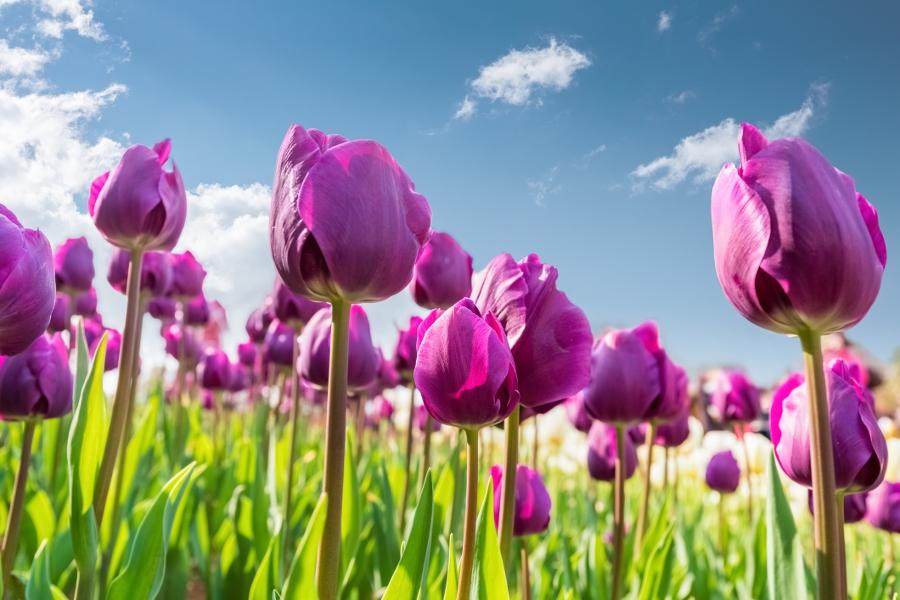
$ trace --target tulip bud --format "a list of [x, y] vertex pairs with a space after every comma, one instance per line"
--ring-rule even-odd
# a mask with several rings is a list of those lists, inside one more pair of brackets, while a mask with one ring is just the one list
[[115, 169], [98, 177], [92, 184], [88, 204], [88, 208], [96, 227], [108, 242], [120, 248], [147, 250], [171, 250], [176, 244], [184, 226], [186, 215], [186, 196], [180, 173], [173, 163], [173, 171], [166, 171], [163, 167], [168, 160], [171, 146], [168, 139], [151, 148], [140, 145], [133, 146], [126, 150]]
[[265, 358], [267, 362], [282, 367], [292, 367], [294, 358], [294, 345], [296, 342], [296, 334], [293, 328], [276, 319], [271, 322], [264, 340], [265, 352]]
[[179, 254], [171, 254], [171, 261], [172, 275], [171, 294], [180, 299], [187, 300], [202, 294], [204, 280], [206, 276], [206, 272], [191, 252], [189, 251]]
[[177, 308], [175, 300], [165, 297], [157, 297], [151, 299], [147, 304], [147, 312], [153, 317], [161, 321], [167, 321], [174, 320], [176, 316]]
[[69, 330], [71, 317], [70, 306], [70, 300], [69, 296], [63, 293], [57, 293], [48, 328], [49, 333], [57, 333]]
[[263, 343], [270, 325], [275, 317], [274, 312], [271, 308], [271, 302], [267, 302], [266, 306], [255, 309], [249, 316], [245, 328], [247, 333], [251, 341], [257, 344]]
[[184, 304], [184, 321], [186, 325], [193, 326], [202, 326], [207, 324], [210, 320], [211, 313], [209, 304], [202, 294], [195, 297]]
[[736, 491], [739, 485], [741, 472], [738, 464], [731, 451], [723, 451], [713, 455], [710, 459], [705, 474], [705, 481], [710, 488], [720, 493], [732, 493]]
[[[551, 515], [551, 499], [539, 473], [526, 465], [518, 464], [516, 469], [513, 535], [518, 537], [542, 533], [548, 529]], [[493, 486], [494, 510], [494, 516], [495, 526], [499, 529], [502, 495], [503, 468], [499, 465], [493, 465], [490, 471]]]
[[107, 333], [107, 343], [104, 367], [104, 371], [111, 371], [117, 369], [119, 365], [122, 338], [120, 332], [114, 329], [105, 327], [98, 321], [91, 319], [84, 320], [85, 328], [85, 336], [88, 344], [90, 357], [94, 358], [103, 333]]
[[310, 300], [302, 296], [293, 293], [281, 280], [277, 278], [272, 296], [273, 300], [273, 308], [276, 318], [295, 327], [300, 327], [309, 322], [318, 311], [328, 306], [327, 304]]
[[[615, 476], [615, 466], [617, 454], [617, 443], [615, 427], [602, 422], [594, 422], [588, 434], [588, 453], [587, 460], [589, 473], [592, 478], [599, 481], [613, 481]], [[630, 436], [626, 435], [624, 438], [626, 446], [625, 451], [625, 479], [631, 478], [637, 467], [637, 453]]]
[[690, 435], [689, 417], [691, 417], [687, 411], [681, 415], [670, 421], [657, 426], [655, 442], [658, 445], [669, 448], [674, 448], [679, 446], [685, 442]]
[[195, 365], [201, 356], [202, 350], [201, 344], [193, 334], [188, 330], [182, 330], [181, 326], [176, 323], [169, 323], [163, 327], [163, 335], [165, 342], [165, 347], [166, 353], [177, 360], [182, 361], [183, 367], [190, 368]]
[[866, 520], [876, 528], [893, 533], [900, 533], [900, 482], [894, 482], [884, 481], [867, 495]]
[[[837, 489], [850, 493], [856, 493], [872, 489], [882, 481], [887, 463], [887, 445], [883, 434], [877, 424], [870, 393], [852, 378], [846, 364], [839, 359], [831, 362], [825, 370], [828, 393], [829, 412]], [[810, 428], [808, 387], [802, 374], [795, 374], [788, 378], [776, 391], [773, 397], [770, 418], [771, 435], [777, 460], [785, 474], [798, 484], [811, 488], [812, 482], [810, 455]]]
[[58, 290], [68, 293], [83, 292], [89, 290], [92, 286], [94, 275], [93, 253], [88, 245], [86, 238], [82, 236], [78, 238], [69, 238], [57, 248], [54, 257], [55, 277]]
[[393, 365], [403, 382], [407, 384], [411, 383], [417, 356], [416, 346], [418, 329], [423, 320], [420, 316], [411, 316], [409, 322], [409, 326], [405, 329], [399, 330], [397, 344], [394, 352]]
[[238, 345], [238, 356], [240, 364], [252, 368], [256, 365], [257, 349], [256, 345], [252, 342], [246, 342]]
[[[845, 524], [852, 524], [860, 521], [866, 516], [867, 492], [857, 494], [849, 494], [844, 496], [843, 501], [843, 520]], [[814, 508], [813, 495], [811, 490], [808, 491], [808, 505], [810, 514], [814, 514]]]
[[709, 403], [718, 420], [727, 424], [752, 422], [759, 418], [761, 414], [759, 389], [741, 372], [734, 369], [719, 370], [705, 385], [709, 391]]
[[148, 252], [143, 257], [141, 273], [141, 291], [153, 297], [162, 297], [168, 295], [171, 289], [173, 279], [172, 264], [173, 260], [172, 255], [166, 252]]
[[371, 140], [351, 140], [294, 125], [286, 133], [277, 157], [270, 225], [270, 243], [275, 266], [283, 281], [295, 292], [311, 299], [330, 302], [339, 299], [354, 303], [378, 301], [396, 294], [410, 282], [414, 264], [421, 247], [428, 239], [431, 216], [427, 201], [417, 193], [411, 180], [383, 146]]
[[472, 257], [466, 253], [453, 237], [444, 232], [432, 232], [430, 240], [423, 246], [415, 265], [411, 289], [414, 300], [419, 306], [429, 309], [450, 307], [459, 300], [470, 295], [472, 288]]
[[429, 412], [440, 423], [466, 429], [475, 429], [500, 422], [512, 412], [519, 400], [519, 395], [515, 364], [502, 327], [490, 312], [483, 316], [470, 299], [463, 299], [446, 311], [434, 310], [419, 326], [417, 336], [417, 356], [414, 379]]
[[206, 352], [201, 363], [201, 384], [204, 389], [215, 390], [220, 391], [229, 389], [231, 382], [231, 364], [226, 352], [219, 350], [211, 350]]
[[17, 420], [35, 417], [46, 418], [55, 418], [69, 413], [72, 407], [73, 381], [68, 364], [67, 350], [60, 336], [41, 335], [28, 347], [20, 353], [12, 356], [0, 356], [0, 416], [5, 420]]
[[[331, 338], [331, 307], [317, 312], [305, 326], [299, 340], [300, 356], [297, 367], [305, 382], [322, 389], [327, 388], [329, 377]], [[358, 305], [353, 305], [350, 310], [348, 352], [347, 385], [351, 390], [361, 390], [372, 384], [377, 374], [380, 358], [372, 342], [368, 318], [363, 308]]]
[[97, 314], [98, 299], [96, 289], [92, 288], [84, 292], [80, 293], [75, 297], [74, 306], [74, 314], [86, 317], [90, 317]]
[[584, 407], [583, 392], [579, 392], [565, 401], [565, 407], [567, 416], [571, 424], [578, 430], [584, 433], [588, 433], [593, 424], [593, 420]]

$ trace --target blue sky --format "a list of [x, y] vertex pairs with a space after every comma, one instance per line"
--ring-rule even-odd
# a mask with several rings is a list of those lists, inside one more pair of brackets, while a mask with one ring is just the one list
[[[117, 1], [0, 0], [0, 121], [21, 130], [13, 141], [0, 141], [0, 155], [17, 157], [0, 191], [53, 237], [85, 232], [85, 181], [111, 164], [124, 146], [172, 137], [174, 156], [192, 193], [191, 217], [181, 246], [195, 249], [211, 268], [210, 293], [231, 309], [235, 341], [247, 310], [263, 296], [271, 278], [264, 223], [275, 153], [288, 124], [295, 122], [348, 136], [377, 138], [391, 150], [432, 204], [434, 228], [451, 232], [474, 257], [477, 269], [502, 250], [519, 257], [533, 251], [560, 269], [560, 286], [585, 310], [596, 329], [656, 319], [672, 356], [693, 370], [720, 363], [742, 364], [764, 383], [799, 365], [798, 344], [745, 323], [721, 295], [713, 268], [709, 214], [710, 176], [735, 155], [734, 129], [739, 121], [750, 121], [776, 132], [804, 135], [850, 175], [879, 210], [890, 254], [881, 297], [852, 336], [884, 360], [900, 345], [900, 278], [892, 251], [900, 239], [900, 205], [895, 178], [900, 130], [900, 38], [896, 34], [900, 5], [803, 2], [709, 3], [420, 3], [414, 2], [216, 3]], [[415, 307], [405, 294], [369, 311], [378, 337], [389, 347], [392, 326]], [[119, 299], [100, 292], [106, 313], [118, 312]], [[45, 132], [21, 126], [22, 121], [48, 124]], [[475, 109], [459, 111], [466, 97]]]

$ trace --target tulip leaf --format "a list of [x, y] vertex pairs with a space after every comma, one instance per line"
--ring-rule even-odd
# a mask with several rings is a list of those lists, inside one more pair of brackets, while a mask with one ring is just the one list
[[431, 553], [434, 509], [432, 480], [430, 470], [425, 477], [425, 482], [417, 504], [409, 534], [404, 546], [399, 563], [392, 576], [382, 600], [416, 600], [420, 590], [426, 586], [425, 576]]
[[807, 598], [807, 592], [801, 546], [793, 516], [779, 477], [773, 453], [770, 457], [768, 468], [768, 482], [769, 488], [767, 496], [766, 518], [767, 538], [767, 574], [769, 598]]
[[509, 594], [504, 566], [502, 559], [494, 521], [494, 514], [493, 485], [487, 485], [484, 499], [477, 518], [475, 542], [475, 552], [471, 596], [480, 600], [509, 600]]
[[281, 599], [286, 600], [297, 600], [306, 599], [313, 600], [317, 597], [315, 575], [318, 550], [324, 530], [327, 502], [327, 495], [323, 493], [320, 498], [308, 522], [307, 528], [298, 546], [281, 592]]
[[133, 598], [155, 598], [161, 588], [164, 576], [170, 530], [178, 506], [191, 479], [191, 475], [195, 465], [191, 463], [182, 469], [165, 484], [145, 514], [131, 541], [127, 560], [123, 569], [110, 584], [108, 596], [109, 600], [129, 600]]
[[251, 585], [248, 600], [267, 600], [272, 597], [272, 592], [276, 589], [280, 582], [280, 573], [282, 538], [280, 533], [272, 537], [262, 560], [257, 568], [256, 574]]
[[454, 546], [454, 538], [452, 532], [449, 537], [448, 546], [448, 565], [446, 583], [443, 600], [455, 600], [457, 593], [457, 588], [458, 580], [457, 569]]
[[66, 596], [58, 589], [52, 585], [50, 577], [50, 555], [48, 542], [44, 540], [39, 547], [34, 559], [29, 577], [25, 589], [25, 600], [65, 600]]
[[360, 489], [353, 452], [354, 445], [352, 433], [348, 430], [345, 449], [343, 483], [343, 496], [341, 518], [341, 543], [342, 573], [346, 571], [350, 561], [355, 555], [360, 538], [361, 524], [361, 512]]

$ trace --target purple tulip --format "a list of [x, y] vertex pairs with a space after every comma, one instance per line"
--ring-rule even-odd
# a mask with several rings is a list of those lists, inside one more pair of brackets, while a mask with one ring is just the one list
[[655, 444], [669, 448], [674, 448], [679, 446], [685, 442], [690, 435], [689, 418], [690, 414], [686, 410], [683, 414], [669, 422], [658, 425], [656, 431]]
[[[539, 473], [526, 465], [518, 464], [516, 469], [515, 488], [515, 500], [513, 536], [524, 536], [542, 533], [548, 529], [550, 521], [552, 503], [548, 492]], [[500, 465], [493, 465], [490, 471], [494, 493], [494, 516], [495, 526], [499, 528], [501, 505], [503, 469]]]
[[270, 325], [275, 318], [274, 310], [272, 308], [272, 302], [268, 301], [265, 306], [258, 308], [251, 312], [246, 323], [245, 329], [251, 341], [257, 344], [263, 343]]
[[86, 238], [82, 237], [68, 239], [57, 247], [54, 257], [55, 277], [57, 289], [68, 293], [88, 291], [92, 286], [94, 275], [93, 253], [88, 245]]
[[250, 384], [250, 378], [248, 368], [239, 362], [230, 364], [230, 372], [229, 391], [236, 393], [246, 390]]
[[[415, 415], [414, 417], [416, 428], [421, 432], [425, 433], [428, 422], [429, 413], [423, 403], [415, 407]], [[432, 419], [431, 425], [431, 429], [434, 433], [441, 429], [441, 424], [434, 419]]]
[[[297, 367], [304, 380], [311, 385], [324, 389], [328, 386], [331, 342], [331, 308], [329, 307], [316, 313], [304, 328], [299, 340], [300, 355]], [[373, 345], [368, 318], [363, 308], [358, 305], [352, 305], [349, 317], [349, 328], [347, 384], [351, 390], [362, 390], [374, 382], [379, 368], [380, 356]]]
[[294, 348], [296, 333], [293, 328], [276, 319], [272, 321], [270, 325], [264, 340], [265, 354], [265, 358], [267, 362], [282, 367], [292, 367], [294, 360]]
[[173, 278], [172, 255], [166, 252], [148, 252], [143, 257], [141, 273], [141, 291], [154, 297], [163, 297], [168, 295], [171, 290]]
[[257, 353], [257, 346], [252, 342], [245, 342], [238, 345], [237, 351], [238, 355], [239, 363], [250, 368], [254, 367], [256, 363]]
[[472, 288], [472, 257], [466, 253], [453, 237], [444, 232], [432, 232], [430, 240], [423, 246], [415, 265], [411, 289], [414, 300], [419, 306], [429, 309], [450, 307], [459, 300], [470, 295]]
[[202, 408], [207, 411], [211, 411], [215, 410], [216, 405], [216, 401], [214, 393], [208, 389], [202, 389], [201, 396]]
[[274, 290], [272, 294], [273, 301], [273, 309], [276, 317], [283, 322], [293, 325], [302, 326], [310, 321], [317, 312], [329, 306], [325, 303], [313, 301], [292, 292], [280, 279], [276, 279]]
[[[867, 492], [857, 494], [849, 494], [844, 496], [843, 501], [843, 519], [845, 524], [849, 524], [859, 522], [866, 516], [867, 504]], [[810, 514], [814, 514], [814, 506], [812, 490], [808, 491], [808, 505]]]
[[[104, 332], [107, 334], [107, 343], [104, 370], [108, 372], [118, 368], [120, 358], [122, 337], [119, 331], [111, 328], [107, 328], [102, 326], [98, 333], [93, 335], [93, 339], [89, 345], [89, 353], [92, 358], [95, 356], [101, 337]], [[87, 332], [87, 323], [95, 323], [97, 321], [85, 320], [86, 325], [85, 329]]]
[[[851, 493], [870, 490], [882, 482], [887, 464], [887, 445], [883, 434], [877, 424], [870, 393], [851, 377], [847, 365], [838, 359], [830, 363], [826, 369], [826, 376], [837, 489]], [[773, 397], [770, 418], [771, 435], [777, 460], [785, 474], [798, 484], [811, 488], [812, 482], [810, 458], [810, 427], [808, 389], [803, 375], [798, 373], [788, 378], [776, 391]]]
[[647, 440], [647, 426], [644, 422], [627, 428], [626, 433], [627, 436], [635, 447], [643, 445]]
[[25, 229], [11, 211], [0, 203], [0, 354], [12, 355], [23, 351], [47, 330], [56, 301], [56, 290], [51, 247], [46, 237], [40, 231]]
[[84, 292], [80, 293], [75, 297], [74, 306], [74, 314], [86, 317], [94, 316], [97, 312], [98, 300], [97, 293], [95, 288], [92, 288]]
[[584, 407], [583, 393], [579, 392], [565, 401], [565, 408], [568, 419], [575, 429], [584, 433], [588, 433], [593, 424], [593, 420]]
[[417, 357], [414, 373], [415, 383], [422, 395], [426, 407], [437, 422], [465, 429], [473, 429], [492, 425], [505, 419], [513, 411], [519, 400], [516, 367], [502, 327], [490, 312], [483, 316], [471, 300], [463, 299], [448, 310], [433, 310], [418, 328]]
[[660, 344], [658, 327], [653, 321], [641, 324], [632, 331], [643, 340], [645, 348], [655, 357], [659, 373], [660, 392], [650, 405], [643, 416], [644, 420], [657, 424], [667, 422], [682, 414], [687, 408], [690, 401], [689, 392], [689, 381], [686, 373], [683, 369], [668, 358], [667, 354]]
[[226, 353], [220, 350], [210, 350], [204, 356], [201, 363], [201, 384], [204, 389], [215, 390], [225, 390], [229, 389], [231, 381], [231, 363]]
[[564, 400], [587, 386], [590, 377], [592, 336], [589, 322], [583, 312], [555, 287], [558, 274], [555, 267], [542, 263], [533, 253], [518, 263], [508, 254], [501, 254], [494, 258], [485, 269], [475, 276], [472, 295], [475, 303], [484, 314], [493, 313], [502, 324], [507, 335], [518, 373], [522, 405], [533, 408]]
[[193, 326], [203, 326], [209, 323], [211, 314], [210, 306], [205, 297], [201, 294], [188, 301], [184, 305], [184, 321], [186, 325]]
[[372, 429], [378, 429], [382, 422], [390, 423], [394, 413], [394, 407], [391, 401], [382, 396], [378, 396], [373, 401], [369, 403], [365, 421], [366, 426]]
[[378, 366], [375, 379], [365, 390], [361, 391], [361, 393], [371, 398], [378, 396], [387, 390], [392, 389], [400, 385], [400, 377], [390, 360], [385, 359], [383, 353], [380, 348], [376, 348], [376, 352], [378, 356]]
[[69, 330], [71, 317], [70, 308], [70, 299], [68, 295], [60, 292], [56, 293], [56, 300], [52, 311], [48, 329], [49, 333], [57, 333]]
[[720, 370], [708, 383], [709, 389], [709, 401], [717, 419], [726, 424], [751, 422], [759, 418], [761, 414], [759, 390], [742, 372], [734, 369]]
[[900, 482], [894, 482], [884, 481], [868, 494], [866, 518], [869, 523], [879, 529], [893, 533], [900, 533]]
[[66, 414], [72, 410], [73, 380], [68, 364], [68, 357], [66, 347], [60, 336], [40, 335], [21, 353], [11, 356], [0, 356], [0, 417], [5, 420], [16, 420], [34, 417], [55, 418]]
[[886, 261], [886, 247], [875, 209], [856, 189], [852, 178], [833, 167], [817, 149], [801, 139], [785, 138], [769, 143], [755, 127], [744, 123], [738, 143], [741, 157], [741, 168], [726, 163], [719, 175], [712, 190], [712, 219], [716, 271], [724, 293], [739, 312], [756, 325], [787, 335], [809, 330], [821, 335], [849, 328], [864, 317], [878, 294]]
[[720, 493], [732, 493], [736, 491], [739, 485], [741, 472], [739, 465], [733, 455], [730, 451], [723, 451], [713, 455], [710, 459], [708, 463], [705, 475], [705, 481], [710, 488]]
[[207, 273], [191, 252], [187, 251], [180, 254], [171, 254], [171, 261], [172, 275], [171, 294], [180, 299], [188, 300], [202, 294], [204, 281]]
[[132, 146], [124, 153], [120, 162], [112, 172], [105, 173], [94, 180], [91, 187], [88, 208], [96, 227], [108, 242], [120, 248], [147, 250], [171, 250], [177, 242], [185, 223], [187, 206], [184, 186], [179, 171], [173, 162], [173, 171], [166, 171], [164, 167], [169, 157], [171, 145], [168, 139], [151, 148], [141, 145]]
[[[615, 466], [617, 454], [617, 443], [615, 427], [602, 422], [594, 422], [588, 434], [588, 453], [587, 460], [589, 473], [592, 478], [599, 481], [613, 481], [615, 477]], [[625, 478], [628, 479], [632, 477], [637, 467], [637, 453], [630, 436], [626, 435], [624, 439], [626, 444], [625, 453]]]
[[411, 180], [383, 146], [371, 140], [351, 140], [294, 125], [287, 130], [277, 158], [270, 223], [270, 243], [275, 266], [283, 281], [295, 292], [311, 299], [329, 302], [338, 299], [356, 303], [382, 300], [396, 294], [410, 282], [416, 258], [430, 231], [430, 209], [424, 197], [416, 192]]
[[165, 342], [165, 349], [167, 354], [178, 360], [182, 361], [184, 366], [188, 368], [196, 365], [201, 356], [203, 350], [201, 344], [195, 336], [189, 331], [183, 331], [180, 325], [174, 322], [168, 324], [163, 327], [163, 335]]
[[117, 249], [112, 252], [107, 273], [107, 280], [111, 287], [122, 294], [126, 293], [126, 288], [130, 266], [131, 257], [129, 251], [122, 249]]
[[411, 316], [407, 329], [400, 329], [398, 333], [398, 340], [394, 351], [393, 364], [401, 379], [404, 383], [408, 384], [412, 382], [414, 368], [416, 363], [417, 353], [417, 332], [423, 320], [420, 316]]
[[169, 321], [175, 319], [177, 311], [177, 304], [174, 299], [166, 297], [157, 297], [151, 299], [147, 304], [147, 312], [153, 317], [161, 321]]

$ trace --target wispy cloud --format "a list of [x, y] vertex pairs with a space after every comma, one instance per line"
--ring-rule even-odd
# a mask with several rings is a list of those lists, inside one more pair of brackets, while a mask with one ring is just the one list
[[668, 103], [681, 105], [692, 99], [696, 97], [696, 93], [692, 90], [683, 90], [681, 92], [667, 96], [664, 100]]
[[559, 165], [553, 167], [542, 177], [535, 179], [529, 179], [526, 183], [533, 196], [536, 205], [543, 207], [547, 198], [557, 194], [562, 191], [562, 185], [557, 182], [557, 178], [559, 174]]
[[702, 45], [707, 45], [711, 37], [720, 31], [725, 25], [739, 16], [740, 12], [739, 6], [735, 4], [727, 9], [716, 14], [710, 22], [702, 29], [698, 32], [697, 37], [698, 42]]
[[672, 25], [673, 15], [671, 12], [663, 10], [659, 13], [657, 21], [657, 31], [661, 33], [669, 30]]
[[468, 119], [476, 112], [479, 99], [516, 106], [521, 106], [533, 103], [540, 104], [543, 93], [562, 91], [570, 86], [576, 72], [589, 66], [592, 62], [586, 55], [567, 44], [550, 37], [548, 45], [542, 48], [528, 48], [511, 51], [488, 65], [480, 68], [478, 77], [469, 83], [470, 91], [458, 106], [454, 119]]
[[[648, 186], [660, 190], [671, 189], [688, 179], [697, 184], [713, 180], [723, 164], [737, 158], [736, 142], [739, 132], [739, 121], [733, 118], [727, 118], [712, 126], [684, 138], [675, 146], [671, 154], [659, 157], [634, 169], [631, 174], [635, 189], [640, 190]], [[780, 116], [763, 131], [768, 137], [773, 138], [802, 135], [808, 130], [815, 115], [826, 105], [829, 85], [825, 83], [812, 85], [809, 95], [798, 109]]]

